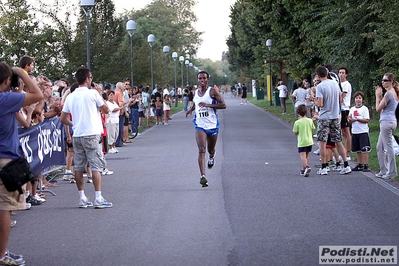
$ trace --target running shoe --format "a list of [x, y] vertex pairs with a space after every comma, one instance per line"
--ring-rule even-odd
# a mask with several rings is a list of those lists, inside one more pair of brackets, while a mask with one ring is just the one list
[[362, 166], [358, 165], [356, 165], [353, 169], [352, 167], [352, 171], [363, 171], [364, 169], [362, 164]]
[[203, 187], [207, 187], [208, 185], [208, 181], [205, 176], [206, 175], [202, 175], [200, 179], [200, 183], [202, 186]]
[[307, 165], [304, 171], [304, 176], [307, 177], [308, 177], [311, 171], [311, 168], [308, 166]]
[[328, 173], [327, 168], [320, 168], [317, 172], [318, 175], [328, 175]]
[[342, 169], [340, 172], [341, 175], [347, 174], [352, 172], [351, 168], [348, 164], [348, 166], [343, 168]]
[[211, 169], [214, 165], [214, 157], [209, 157], [208, 160], [207, 165], [208, 163], [208, 169]]
[[83, 208], [92, 207], [93, 205], [93, 203], [89, 201], [90, 200], [86, 197], [87, 198], [80, 199], [79, 204], [79, 208]]
[[109, 208], [113, 207], [113, 204], [109, 202], [107, 202], [103, 197], [101, 201], [95, 200], [94, 207], [97, 209]]
[[24, 260], [22, 255], [18, 255], [11, 252], [7, 250], [5, 255], [10, 257], [15, 260], [15, 261], [20, 264], [16, 264], [19, 265], [23, 265], [25, 264], [25, 260]]
[[111, 175], [115, 172], [109, 170], [106, 168], [102, 171], [102, 175]]

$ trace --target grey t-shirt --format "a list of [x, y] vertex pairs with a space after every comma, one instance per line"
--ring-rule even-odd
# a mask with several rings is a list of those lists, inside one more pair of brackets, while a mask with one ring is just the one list
[[319, 83], [316, 88], [316, 98], [323, 98], [323, 107], [320, 108], [319, 113], [319, 119], [338, 119], [340, 112], [340, 104], [339, 100], [340, 94], [340, 90], [339, 86], [337, 82], [332, 80], [326, 79]]

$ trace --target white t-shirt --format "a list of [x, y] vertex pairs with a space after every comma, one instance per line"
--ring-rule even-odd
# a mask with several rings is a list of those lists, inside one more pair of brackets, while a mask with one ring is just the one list
[[350, 85], [349, 81], [344, 81], [346, 82], [341, 82], [341, 84], [342, 92], [346, 92], [346, 94], [341, 105], [342, 110], [349, 110], [350, 108], [351, 94], [352, 90], [351, 83]]
[[107, 101], [106, 103], [109, 109], [109, 115], [107, 119], [106, 123], [119, 123], [119, 111], [114, 112], [112, 111], [118, 108], [119, 108], [118, 104]]
[[286, 86], [285, 85], [281, 85], [276, 88], [279, 90], [279, 97], [282, 98], [286, 98], [287, 96], [287, 91], [288, 91]]
[[[363, 105], [360, 107], [356, 107], [356, 106], [351, 108], [349, 113], [352, 117], [356, 117], [362, 119], [370, 119], [369, 113], [369, 109], [365, 106]], [[352, 131], [351, 129], [352, 134], [368, 133], [369, 132], [369, 128], [368, 123], [363, 123], [356, 121], [352, 123]]]
[[295, 90], [292, 95], [296, 98], [295, 107], [298, 107], [300, 105], [306, 105], [307, 90], [306, 90], [303, 88], [299, 88]]
[[63, 108], [63, 112], [68, 113], [72, 115], [74, 137], [78, 137], [95, 135], [99, 135], [103, 133], [103, 127], [100, 115], [99, 107], [104, 106], [104, 101], [100, 95], [96, 90], [85, 87], [79, 87], [72, 93], [68, 96], [64, 104]]

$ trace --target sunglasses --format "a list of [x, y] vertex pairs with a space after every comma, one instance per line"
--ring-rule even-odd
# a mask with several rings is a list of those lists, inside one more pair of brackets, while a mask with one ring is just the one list
[[383, 79], [382, 82], [389, 82], [391, 81], [387, 79]]

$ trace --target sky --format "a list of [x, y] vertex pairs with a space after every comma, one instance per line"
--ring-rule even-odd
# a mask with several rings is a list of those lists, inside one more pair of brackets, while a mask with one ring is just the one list
[[[222, 52], [227, 50], [226, 40], [230, 34], [230, 20], [229, 16], [230, 12], [230, 6], [234, 4], [236, 0], [198, 0], [193, 10], [198, 19], [195, 27], [197, 31], [204, 32], [201, 36], [203, 41], [197, 52], [197, 58], [216, 60], [221, 60]], [[125, 9], [130, 10], [133, 8], [137, 10], [141, 9], [152, 2], [151, 0], [133, 0], [129, 1], [125, 0], [114, 0], [116, 11], [121, 12]]]

